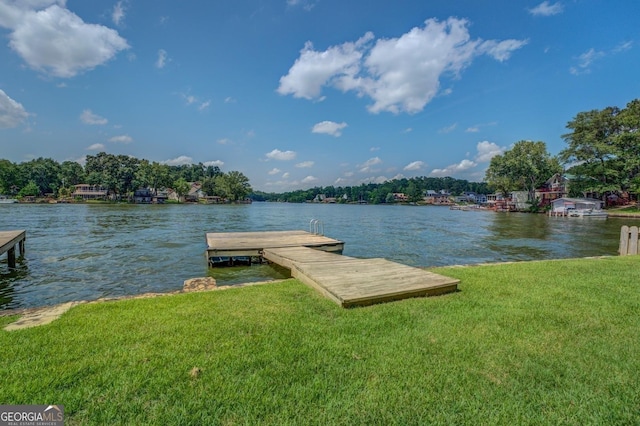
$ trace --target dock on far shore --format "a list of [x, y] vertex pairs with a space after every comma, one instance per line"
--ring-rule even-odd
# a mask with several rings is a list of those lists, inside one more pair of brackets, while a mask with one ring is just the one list
[[344, 242], [304, 231], [277, 231], [273, 232], [253, 232], [207, 233], [207, 259], [214, 257], [229, 257], [258, 256], [290, 270], [293, 276], [343, 307], [361, 306], [414, 297], [432, 296], [456, 291], [459, 280], [440, 275], [417, 268], [378, 258], [370, 259], [362, 259], [341, 255], [344, 246]]
[[24, 256], [25, 250], [26, 230], [16, 230], [12, 231], [0, 231], [0, 256], [6, 252], [8, 256], [8, 265], [11, 269], [16, 267], [16, 244], [19, 248], [20, 256]]

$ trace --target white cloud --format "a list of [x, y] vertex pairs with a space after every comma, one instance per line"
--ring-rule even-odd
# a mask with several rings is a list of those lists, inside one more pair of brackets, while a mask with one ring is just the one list
[[118, 136], [115, 136], [109, 139], [109, 142], [117, 143], [121, 143], [126, 144], [130, 143], [134, 140], [128, 135], [122, 135]]
[[354, 91], [360, 96], [368, 96], [374, 102], [367, 107], [371, 113], [378, 113], [382, 111], [416, 113], [422, 110], [440, 91], [440, 79], [444, 76], [458, 76], [477, 56], [488, 55], [499, 61], [507, 60], [513, 52], [526, 44], [527, 40], [472, 40], [467, 29], [468, 22], [462, 19], [450, 18], [443, 22], [432, 19], [425, 21], [424, 27], [417, 27], [397, 38], [379, 39], [371, 47], [374, 36], [370, 32], [354, 43], [345, 43], [320, 51], [315, 51], [310, 41], [306, 43], [298, 58], [285, 76], [281, 77], [278, 89], [279, 94], [314, 100], [320, 99], [323, 86], [336, 87], [344, 92]]
[[314, 161], [305, 161], [295, 165], [295, 167], [300, 168], [309, 168], [313, 166], [314, 165]]
[[373, 33], [368, 33], [355, 43], [348, 42], [338, 46], [333, 46], [322, 52], [315, 51], [311, 42], [307, 42], [300, 52], [300, 56], [289, 70], [288, 74], [280, 78], [280, 84], [277, 90], [282, 95], [290, 94], [297, 98], [316, 99], [320, 97], [322, 87], [339, 76], [349, 75], [354, 76], [360, 71], [360, 64], [363, 54], [359, 49], [373, 38]]
[[220, 138], [222, 139], [218, 139], [217, 142], [218, 144], [225, 145], [231, 144], [233, 142], [230, 139], [226, 138]]
[[119, 51], [129, 48], [127, 41], [119, 36], [118, 32], [102, 25], [85, 23], [80, 17], [67, 9], [65, 0], [37, 0], [33, 1], [3, 2], [0, 8], [0, 26], [10, 29], [9, 46], [33, 69], [61, 78], [70, 78], [86, 70], [90, 70], [111, 60]]
[[628, 50], [632, 48], [633, 46], [633, 42], [631, 41], [626, 41], [628, 42], [623, 42], [614, 48], [613, 52], [616, 53], [620, 53]]
[[451, 165], [443, 169], [436, 169], [432, 170], [431, 175], [445, 177], [449, 176], [453, 176], [457, 174], [465, 171], [477, 166], [477, 163], [467, 159], [463, 159], [460, 163]]
[[289, 172], [285, 172], [284, 174], [283, 172], [282, 178], [284, 179], [288, 179], [290, 177], [290, 173]]
[[161, 69], [165, 67], [168, 60], [170, 60], [168, 57], [166, 50], [162, 49], [159, 49], [157, 55], [157, 59], [155, 63], [156, 68], [157, 68]]
[[93, 144], [86, 148], [88, 150], [92, 150], [97, 151], [106, 149], [104, 145], [100, 143], [95, 143], [97, 144]]
[[480, 128], [477, 126], [473, 126], [466, 129], [465, 132], [470, 133], [476, 133], [480, 131]]
[[504, 62], [510, 58], [512, 52], [522, 47], [528, 43], [528, 40], [507, 40], [498, 42], [493, 40], [483, 42], [478, 49], [479, 52], [485, 53], [500, 62]]
[[556, 15], [562, 13], [563, 9], [563, 5], [559, 2], [552, 4], [548, 1], [544, 1], [533, 8], [528, 9], [529, 13], [534, 16], [549, 16]]
[[90, 109], [86, 109], [81, 113], [80, 118], [83, 123], [90, 125], [106, 125], [109, 121], [105, 118], [93, 113]]
[[301, 182], [306, 184], [314, 182], [318, 180], [316, 177], [312, 176], [308, 176], [303, 179], [302, 180]]
[[505, 152], [506, 148], [505, 147], [501, 147], [494, 143], [486, 141], [482, 141], [477, 143], [477, 154], [475, 160], [480, 163], [489, 162], [493, 157], [497, 155], [501, 155]]
[[602, 58], [606, 55], [604, 51], [597, 51], [592, 48], [577, 57], [579, 62], [577, 67], [571, 67], [570, 70], [571, 74], [577, 75], [590, 73], [590, 67], [594, 61], [598, 60]]
[[388, 177], [381, 175], [383, 176], [374, 176], [361, 180], [360, 183], [368, 184], [369, 183], [375, 183], [380, 184], [389, 181]]
[[206, 109], [210, 106], [211, 102], [212, 101], [208, 100], [204, 102], [203, 102], [198, 106], [198, 110], [201, 111], [205, 110]]
[[451, 125], [440, 129], [438, 132], [441, 133], [445, 134], [450, 133], [456, 129], [457, 125], [457, 123], [455, 123]]
[[408, 164], [408, 165], [403, 168], [403, 170], [410, 171], [414, 171], [422, 169], [422, 168], [427, 165], [422, 161], [415, 161]]
[[124, 3], [122, 1], [118, 1], [114, 7], [112, 14], [112, 21], [113, 21], [115, 25], [120, 25], [125, 16], [126, 10], [126, 6], [122, 4]]
[[331, 121], [323, 121], [314, 125], [312, 129], [312, 133], [316, 133], [332, 135], [332, 136], [337, 137], [341, 136], [343, 129], [347, 127], [347, 123], [343, 122], [342, 123], [338, 123]]
[[171, 166], [188, 165], [193, 164], [193, 160], [191, 157], [185, 156], [179, 156], [179, 157], [161, 162], [161, 164], [163, 164]]
[[16, 127], [29, 117], [29, 115], [21, 104], [17, 102], [7, 95], [4, 91], [0, 89], [0, 128], [11, 128]]
[[224, 101], [224, 103], [235, 103], [237, 102], [234, 98], [230, 97], [226, 97]]
[[211, 160], [213, 161], [208, 161], [203, 163], [204, 166], [207, 167], [211, 166], [214, 167], [223, 167], [225, 163], [223, 161], [219, 160]]
[[269, 159], [276, 160], [287, 161], [295, 159], [296, 155], [296, 152], [292, 151], [281, 151], [277, 149], [275, 149], [265, 155]]
[[360, 172], [365, 173], [372, 171], [372, 166], [383, 163], [382, 162], [382, 160], [378, 157], [373, 157], [368, 160], [364, 163], [356, 166], [358, 167]]
[[277, 168], [274, 168], [267, 173], [270, 175], [275, 175], [281, 172], [281, 170]]

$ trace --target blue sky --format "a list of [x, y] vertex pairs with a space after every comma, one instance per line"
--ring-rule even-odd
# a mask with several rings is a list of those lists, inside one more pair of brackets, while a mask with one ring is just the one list
[[200, 163], [219, 165], [223, 171], [239, 170], [249, 177], [254, 189], [273, 192], [329, 185], [344, 186], [412, 176], [446, 176], [481, 181], [491, 158], [519, 140], [543, 140], [553, 155], [563, 149], [567, 123], [579, 112], [611, 106], [622, 107], [640, 95], [640, 25], [640, 1], [570, 0], [557, 1], [497, 0], [366, 1], [322, 0], [121, 0], [0, 0], [0, 156], [18, 163], [39, 157], [78, 161], [102, 151], [171, 164]]

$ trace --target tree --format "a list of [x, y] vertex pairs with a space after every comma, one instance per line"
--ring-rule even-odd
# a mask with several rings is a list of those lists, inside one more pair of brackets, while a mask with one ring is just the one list
[[214, 183], [217, 190], [222, 196], [231, 201], [236, 201], [245, 199], [248, 194], [252, 191], [249, 180], [245, 175], [238, 171], [230, 171], [229, 173], [220, 175], [216, 177]]
[[14, 194], [14, 189], [18, 187], [19, 182], [18, 167], [13, 163], [8, 160], [2, 159], [0, 161], [0, 194]]
[[178, 194], [179, 200], [181, 200], [189, 193], [190, 187], [189, 183], [183, 178], [179, 178], [175, 183], [174, 181], [174, 189], [177, 194]]
[[505, 193], [516, 190], [523, 190], [529, 192], [529, 201], [534, 201], [535, 190], [541, 186], [553, 174], [563, 172], [558, 160], [547, 152], [545, 143], [541, 141], [536, 142], [523, 140], [514, 144], [512, 148], [503, 154], [493, 157], [487, 170], [485, 179], [493, 187]]
[[201, 187], [204, 193], [205, 192], [208, 196], [212, 196], [217, 195], [217, 190], [215, 184], [215, 178], [213, 177], [206, 177], [203, 181]]
[[37, 196], [41, 194], [40, 190], [38, 186], [35, 181], [30, 181], [29, 183], [20, 190], [18, 194], [20, 197], [29, 196]]
[[601, 111], [597, 110], [579, 113], [565, 126], [573, 131], [562, 136], [569, 147], [560, 152], [559, 156], [562, 162], [566, 164], [580, 165], [583, 173], [593, 178], [589, 187], [590, 191], [602, 193], [602, 194], [620, 189], [620, 176], [618, 168], [614, 166], [614, 160], [620, 157], [621, 151], [615, 141], [619, 138], [620, 128], [618, 117], [620, 110], [616, 107], [608, 107]]
[[81, 165], [74, 161], [64, 161], [60, 166], [58, 177], [61, 183], [61, 188], [68, 188], [81, 183], [84, 183], [85, 179], [85, 174], [83, 169]]
[[59, 173], [60, 171], [60, 165], [55, 161], [49, 158], [39, 158], [19, 165], [20, 170], [25, 182], [33, 182], [39, 187], [39, 193], [55, 193], [60, 185]]

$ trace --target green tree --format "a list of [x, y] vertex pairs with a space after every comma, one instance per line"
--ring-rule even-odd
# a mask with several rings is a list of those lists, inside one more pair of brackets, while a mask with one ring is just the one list
[[622, 152], [616, 142], [620, 133], [620, 126], [618, 118], [620, 111], [617, 107], [609, 107], [604, 109], [578, 113], [574, 119], [568, 123], [566, 127], [573, 131], [562, 136], [568, 147], [560, 152], [559, 157], [563, 163], [573, 165], [580, 165], [583, 173], [588, 176], [594, 178], [590, 183], [589, 190], [603, 194], [620, 189], [620, 173], [618, 168], [614, 166], [616, 159], [620, 158]]
[[491, 186], [505, 193], [515, 190], [522, 190], [529, 192], [529, 200], [533, 201], [535, 192], [553, 174], [563, 172], [558, 160], [547, 152], [546, 145], [543, 141], [519, 141], [509, 150], [503, 154], [493, 157], [487, 170], [485, 179]]
[[219, 194], [231, 201], [236, 201], [245, 199], [252, 190], [248, 179], [245, 175], [238, 171], [231, 171], [228, 173], [219, 175], [215, 179], [214, 183]]
[[19, 185], [19, 181], [18, 166], [8, 160], [4, 159], [0, 159], [0, 194], [14, 194], [16, 189]]
[[202, 190], [209, 196], [213, 196], [217, 195], [217, 191], [215, 183], [215, 177], [205, 177], [202, 183]]
[[41, 194], [39, 186], [34, 181], [30, 181], [29, 183], [20, 190], [18, 194], [20, 197], [29, 196], [37, 196]]
[[183, 178], [179, 178], [178, 180], [174, 182], [174, 189], [175, 191], [178, 195], [180, 201], [184, 200], [184, 198], [189, 192], [190, 188], [190, 184]]
[[39, 193], [45, 194], [48, 193], [55, 193], [60, 185], [59, 173], [60, 171], [60, 165], [55, 161], [49, 158], [39, 158], [25, 163], [21, 163], [19, 166], [25, 182], [33, 182], [39, 187]]

